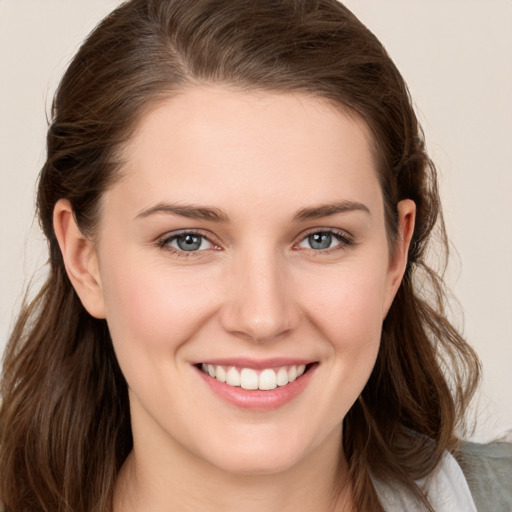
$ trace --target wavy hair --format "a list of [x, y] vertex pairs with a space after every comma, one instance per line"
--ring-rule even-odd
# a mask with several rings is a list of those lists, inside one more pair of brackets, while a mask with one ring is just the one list
[[323, 98], [362, 119], [371, 130], [385, 206], [386, 224], [391, 248], [397, 233], [397, 202], [408, 197], [417, 204], [417, 218], [404, 279], [383, 325], [381, 345], [376, 365], [364, 390], [343, 421], [343, 448], [358, 511], [382, 510], [371, 479], [398, 483], [414, 494], [427, 510], [433, 510], [415, 481], [434, 470], [445, 450], [456, 450], [456, 428], [476, 387], [480, 366], [474, 352], [447, 319], [442, 277], [428, 266], [425, 260], [427, 245], [434, 233], [447, 250], [434, 166], [425, 151], [424, 139], [404, 80], [378, 40], [346, 7], [334, 0], [131, 0], [117, 7], [86, 39], [65, 73], [55, 97], [47, 137], [47, 157], [40, 174], [37, 199], [39, 220], [49, 244], [49, 275], [38, 295], [23, 306], [6, 349], [0, 392], [3, 398], [0, 414], [0, 495], [8, 512], [102, 512], [111, 510], [114, 485], [119, 470], [132, 447], [127, 386], [116, 359], [106, 322], [92, 317], [85, 311], [67, 276], [52, 224], [53, 207], [60, 198], [69, 199], [81, 231], [94, 236], [102, 193], [118, 179], [120, 164], [118, 155], [146, 110], [156, 102], [197, 84], [224, 84], [244, 90], [301, 93]]

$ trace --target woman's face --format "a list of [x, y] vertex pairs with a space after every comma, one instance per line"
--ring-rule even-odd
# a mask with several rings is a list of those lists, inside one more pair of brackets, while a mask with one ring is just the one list
[[[121, 369], [129, 386], [135, 448], [156, 454], [177, 454], [233, 472], [269, 473], [289, 468], [322, 449], [335, 450], [340, 442], [342, 419], [361, 392], [373, 368], [378, 351], [382, 323], [401, 279], [406, 249], [399, 244], [396, 257], [390, 252], [384, 219], [383, 201], [371, 149], [370, 135], [364, 124], [315, 98], [302, 95], [239, 92], [219, 87], [190, 89], [147, 112], [126, 149], [122, 178], [104, 195], [96, 249], [99, 292]], [[409, 231], [415, 214], [409, 201], [400, 204], [401, 228]]]

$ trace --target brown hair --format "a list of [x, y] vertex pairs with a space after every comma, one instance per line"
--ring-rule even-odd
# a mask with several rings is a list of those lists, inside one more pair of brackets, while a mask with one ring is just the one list
[[442, 279], [425, 264], [425, 251], [435, 225], [442, 244], [447, 245], [440, 209], [435, 169], [425, 151], [424, 141], [404, 81], [377, 38], [342, 5], [335, 0], [133, 0], [123, 4], [100, 23], [83, 44], [65, 74], [56, 95], [47, 140], [47, 159], [40, 176], [37, 202], [40, 222], [49, 241], [50, 269], [47, 282], [33, 300], [22, 309], [5, 353], [1, 392], [3, 399], [0, 417], [0, 494], [8, 512], [85, 512], [110, 510], [113, 490], [118, 471], [132, 447], [127, 386], [118, 365], [105, 321], [93, 318], [85, 311], [67, 277], [52, 224], [53, 208], [60, 197], [69, 199], [82, 232], [94, 235], [101, 193], [117, 179], [119, 149], [128, 141], [138, 120], [149, 105], [193, 84], [223, 83], [249, 90], [299, 92], [325, 98], [362, 118], [373, 133], [391, 245], [397, 230], [397, 202], [404, 198], [413, 199], [417, 206], [417, 218], [405, 276], [383, 326], [381, 346], [375, 368], [363, 392], [343, 421], [343, 445], [358, 511], [382, 510], [370, 478], [397, 482], [409, 489], [428, 510], [432, 509], [415, 480], [434, 470], [444, 451], [456, 449], [455, 429], [475, 388], [480, 370], [476, 355], [446, 318]]

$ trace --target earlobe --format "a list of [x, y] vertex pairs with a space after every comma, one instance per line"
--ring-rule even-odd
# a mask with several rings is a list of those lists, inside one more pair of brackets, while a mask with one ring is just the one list
[[392, 254], [388, 271], [388, 291], [389, 295], [385, 308], [385, 314], [387, 314], [395, 295], [399, 287], [407, 266], [409, 249], [414, 231], [416, 212], [416, 206], [414, 202], [408, 198], [399, 202], [397, 206], [399, 218], [398, 219], [398, 234]]
[[53, 225], [68, 276], [83, 305], [90, 314], [97, 318], [105, 318], [104, 303], [97, 255], [93, 242], [82, 234], [77, 225], [72, 207], [68, 200], [60, 199], [55, 206], [53, 216]]

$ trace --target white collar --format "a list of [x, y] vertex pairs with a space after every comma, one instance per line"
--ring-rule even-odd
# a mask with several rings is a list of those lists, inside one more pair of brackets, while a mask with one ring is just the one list
[[[455, 458], [450, 454], [446, 452], [435, 472], [416, 483], [426, 492], [431, 505], [436, 512], [453, 512], [457, 511], [472, 512], [477, 512], [471, 493], [463, 473]], [[404, 487], [399, 487], [374, 479], [372, 479], [378, 496], [386, 512], [419, 512], [424, 510]]]

